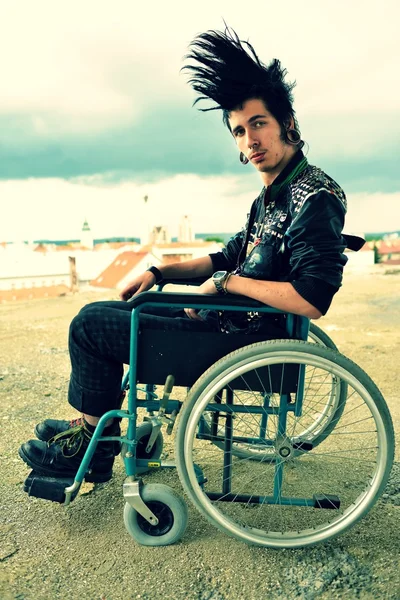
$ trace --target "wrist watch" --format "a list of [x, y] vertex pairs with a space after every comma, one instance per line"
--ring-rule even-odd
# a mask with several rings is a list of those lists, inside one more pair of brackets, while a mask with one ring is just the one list
[[228, 271], [217, 271], [212, 275], [213, 282], [219, 294], [227, 294], [224, 284], [226, 280], [230, 274]]

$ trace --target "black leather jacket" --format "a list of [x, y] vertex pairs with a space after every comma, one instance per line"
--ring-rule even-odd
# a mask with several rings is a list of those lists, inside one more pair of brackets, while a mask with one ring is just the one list
[[342, 234], [346, 209], [346, 197], [339, 185], [319, 168], [309, 165], [300, 149], [272, 185], [264, 189], [254, 201], [244, 229], [230, 239], [225, 249], [220, 252], [211, 255], [214, 270], [225, 270], [254, 279], [291, 282], [296, 291], [323, 314], [327, 312], [333, 297], [341, 285], [343, 268], [347, 261], [344, 251], [348, 242]]

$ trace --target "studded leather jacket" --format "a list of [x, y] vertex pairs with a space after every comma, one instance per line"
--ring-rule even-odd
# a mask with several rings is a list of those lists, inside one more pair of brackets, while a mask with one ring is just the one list
[[346, 210], [346, 197], [339, 185], [319, 168], [309, 165], [300, 149], [271, 186], [264, 188], [253, 203], [244, 228], [230, 239], [226, 247], [221, 252], [210, 255], [214, 270], [225, 270], [253, 279], [291, 282], [296, 291], [323, 314], [327, 312], [333, 297], [341, 285], [343, 268], [347, 261], [344, 251], [347, 244], [342, 232]]

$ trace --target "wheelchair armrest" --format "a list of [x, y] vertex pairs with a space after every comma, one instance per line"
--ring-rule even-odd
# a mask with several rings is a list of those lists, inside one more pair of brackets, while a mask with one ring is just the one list
[[[309, 325], [309, 319], [305, 317], [292, 314], [269, 306], [260, 302], [244, 296], [230, 295], [186, 293], [157, 292], [145, 291], [134, 297], [129, 301], [135, 310], [132, 310], [132, 331], [136, 331], [139, 321], [139, 313], [142, 307], [159, 305], [171, 308], [173, 307], [202, 309], [203, 307], [212, 310], [224, 310], [248, 312], [255, 311], [264, 313], [283, 314], [287, 314], [286, 329], [290, 337], [307, 340]], [[131, 356], [130, 364], [133, 364], [135, 355], [134, 352]], [[131, 344], [131, 351], [135, 346]]]
[[170, 285], [168, 284], [177, 285], [198, 286], [205, 282], [209, 278], [203, 277], [197, 277], [199, 278], [181, 279], [163, 279], [157, 286], [157, 291], [162, 291], [165, 285]]
[[194, 305], [208, 307], [212, 305], [215, 309], [219, 309], [223, 310], [224, 308], [249, 311], [255, 310], [266, 312], [274, 312], [281, 313], [282, 311], [270, 307], [262, 303], [244, 296], [228, 295], [225, 296], [212, 294], [203, 294], [175, 292], [165, 292], [161, 293], [157, 292], [146, 291], [132, 298], [129, 302], [135, 308], [145, 304], [158, 305], [166, 305], [185, 308]]

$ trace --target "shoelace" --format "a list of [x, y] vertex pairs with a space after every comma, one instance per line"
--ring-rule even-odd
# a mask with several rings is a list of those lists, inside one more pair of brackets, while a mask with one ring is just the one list
[[[79, 452], [85, 439], [90, 440], [92, 436], [83, 423], [83, 424], [73, 426], [69, 429], [54, 436], [47, 441], [48, 446], [54, 443], [58, 442], [62, 450], [62, 454], [67, 458], [75, 457]], [[74, 453], [66, 455], [64, 451], [76, 447]]]
[[84, 425], [84, 420], [83, 416], [76, 418], [69, 421], [70, 428], [80, 425]]

